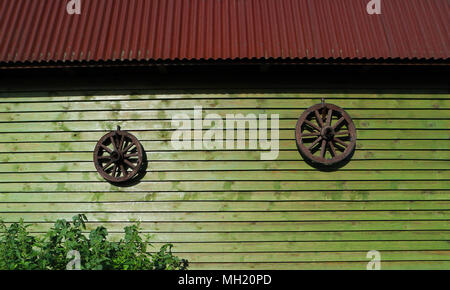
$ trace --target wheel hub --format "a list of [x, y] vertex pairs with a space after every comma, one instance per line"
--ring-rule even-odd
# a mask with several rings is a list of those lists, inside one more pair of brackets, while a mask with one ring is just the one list
[[326, 140], [329, 141], [333, 139], [335, 135], [335, 133], [334, 129], [330, 126], [327, 126], [323, 128], [321, 132], [321, 136]]
[[122, 160], [123, 158], [122, 154], [116, 151], [113, 151], [111, 154], [111, 160], [114, 162], [118, 162]]

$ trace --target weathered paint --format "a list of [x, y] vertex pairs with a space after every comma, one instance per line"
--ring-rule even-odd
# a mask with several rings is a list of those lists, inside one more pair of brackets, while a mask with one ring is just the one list
[[[294, 138], [296, 119], [307, 107], [320, 101], [321, 94], [121, 94], [103, 92], [84, 94], [38, 93], [1, 93], [0, 101], [0, 217], [11, 223], [22, 217], [36, 234], [45, 232], [57, 218], [69, 218], [78, 212], [86, 213], [89, 219], [88, 229], [105, 224], [111, 232], [111, 238], [116, 240], [125, 225], [141, 219], [143, 231], [151, 234], [156, 247], [168, 241], [175, 244], [174, 251], [192, 262], [192, 269], [365, 269], [368, 261], [365, 254], [370, 250], [381, 251], [383, 269], [448, 269], [450, 265], [450, 157], [449, 128], [450, 98], [448, 94], [326, 94], [327, 100], [345, 109], [353, 117], [358, 133], [357, 149], [351, 162], [337, 172], [320, 172], [308, 166], [297, 151]], [[173, 150], [170, 145], [172, 116], [182, 112], [190, 113], [194, 105], [202, 105], [205, 113], [280, 114], [280, 154], [276, 161], [260, 161], [260, 151], [242, 150]], [[92, 151], [97, 139], [118, 124], [142, 140], [149, 162], [149, 170], [140, 183], [132, 187], [118, 188], [106, 182], [96, 173], [92, 160]]]

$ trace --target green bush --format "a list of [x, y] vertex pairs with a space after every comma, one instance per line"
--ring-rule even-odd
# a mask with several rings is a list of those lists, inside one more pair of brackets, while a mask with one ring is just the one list
[[63, 270], [67, 268], [73, 268], [78, 255], [79, 261], [79, 268], [83, 270], [185, 270], [188, 266], [188, 261], [174, 256], [171, 251], [173, 245], [169, 244], [162, 246], [160, 250], [154, 254], [148, 253], [147, 248], [149, 237], [143, 240], [139, 234], [139, 225], [124, 227], [125, 235], [119, 242], [112, 242], [107, 239], [108, 233], [107, 229], [103, 227], [98, 227], [90, 232], [88, 236], [83, 234], [87, 220], [85, 215], [81, 214], [73, 217], [72, 223], [62, 220], [58, 220], [53, 227], [42, 237], [36, 237], [31, 235], [28, 230], [29, 225], [25, 225], [22, 219], [19, 223], [13, 223], [8, 227], [0, 220], [0, 270]]

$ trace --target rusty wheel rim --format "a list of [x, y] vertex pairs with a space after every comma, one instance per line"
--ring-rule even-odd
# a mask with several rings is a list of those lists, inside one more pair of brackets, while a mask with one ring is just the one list
[[143, 149], [137, 138], [133, 135], [126, 131], [121, 131], [119, 127], [118, 130], [109, 133], [105, 135], [98, 141], [94, 151], [94, 160], [95, 166], [99, 174], [105, 179], [111, 182], [115, 182], [119, 183], [128, 181], [137, 175], [143, 164]]
[[344, 160], [352, 154], [356, 145], [356, 130], [353, 122], [350, 116], [341, 108], [333, 104], [329, 104], [323, 103], [315, 105], [307, 109], [299, 118], [296, 127], [296, 140], [299, 151], [304, 158], [319, 164], [329, 166], [340, 162]]

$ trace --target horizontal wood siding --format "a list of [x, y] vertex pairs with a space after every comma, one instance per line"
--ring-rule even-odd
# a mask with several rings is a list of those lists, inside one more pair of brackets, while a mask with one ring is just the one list
[[[382, 269], [450, 269], [450, 98], [448, 94], [267, 94], [133, 94], [110, 92], [84, 93], [50, 92], [0, 93], [0, 217], [7, 222], [16, 222], [22, 217], [36, 234], [44, 232], [59, 218], [69, 218], [78, 213], [85, 213], [89, 219], [88, 230], [104, 224], [110, 231], [112, 240], [118, 238], [124, 226], [140, 219], [143, 232], [151, 234], [156, 247], [167, 242], [173, 243], [177, 254], [191, 260], [191, 269], [365, 269], [368, 261], [366, 255], [369, 250], [381, 251]], [[280, 154], [275, 161], [260, 160], [261, 150], [174, 150], [170, 143], [172, 131], [171, 117], [180, 113], [192, 114], [193, 106], [203, 105], [204, 114], [280, 114]], [[305, 164], [297, 150], [294, 138], [296, 119], [308, 107], [319, 102], [322, 97], [346, 110], [354, 120], [358, 133], [357, 149], [351, 162], [337, 172], [321, 172]], [[103, 180], [96, 172], [92, 160], [92, 152], [97, 140], [118, 125], [133, 133], [143, 144], [149, 161], [148, 172], [139, 184], [129, 187], [116, 187]]]

